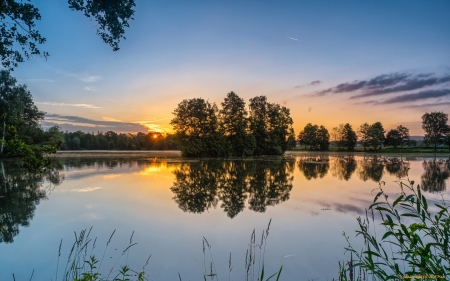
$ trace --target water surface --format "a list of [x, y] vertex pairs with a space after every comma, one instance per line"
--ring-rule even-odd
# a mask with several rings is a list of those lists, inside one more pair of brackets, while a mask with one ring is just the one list
[[[408, 173], [410, 178], [420, 183], [427, 197], [433, 202], [448, 194], [450, 164], [447, 158], [417, 157], [399, 158], [369, 155], [364, 156], [293, 153], [287, 153], [283, 158], [263, 158], [252, 160], [185, 160], [174, 157], [96, 158], [60, 158], [55, 170], [36, 175], [20, 173], [15, 162], [3, 162], [0, 191], [0, 280], [12, 280], [13, 272], [17, 280], [28, 280], [34, 268], [34, 280], [55, 280], [59, 246], [62, 238], [62, 251], [60, 259], [60, 277], [76, 233], [93, 226], [91, 237], [97, 237], [95, 253], [100, 259], [111, 232], [116, 231], [106, 252], [102, 268], [103, 273], [109, 271], [130, 241], [130, 236], [134, 230], [132, 241], [139, 243], [130, 249], [130, 255], [121, 257], [118, 264], [127, 263], [138, 270], [152, 254], [148, 268], [151, 280], [178, 280], [178, 273], [186, 280], [202, 280], [204, 271], [203, 236], [209, 241], [218, 273], [224, 280], [228, 278], [228, 265], [230, 253], [232, 258], [231, 280], [244, 280], [245, 255], [252, 231], [259, 237], [272, 218], [265, 254], [266, 271], [274, 272], [283, 264], [282, 280], [332, 279], [336, 277], [338, 262], [347, 259], [344, 255], [345, 240], [341, 235], [343, 231], [350, 235], [356, 249], [363, 242], [352, 238], [357, 227], [356, 216], [365, 215], [365, 210], [373, 201], [372, 190], [378, 187], [378, 181], [386, 182], [385, 190], [393, 194], [399, 191], [397, 181]], [[209, 270], [209, 252], [206, 261]]]

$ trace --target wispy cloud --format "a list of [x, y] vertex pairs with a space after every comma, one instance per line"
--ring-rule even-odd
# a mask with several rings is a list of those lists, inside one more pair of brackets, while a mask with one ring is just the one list
[[77, 78], [82, 81], [85, 82], [92, 83], [90, 82], [95, 82], [101, 79], [101, 76], [95, 75], [91, 76], [78, 76]]
[[61, 190], [62, 193], [69, 192], [73, 192], [82, 193], [91, 192], [97, 190], [102, 189], [102, 187], [85, 187], [87, 188], [70, 189], [65, 190]]
[[99, 75], [88, 75], [84, 74], [67, 72], [59, 70], [56, 72], [62, 74], [72, 77], [73, 77], [81, 81], [89, 83], [95, 82], [101, 79], [103, 77]]
[[87, 86], [83, 88], [85, 90], [94, 92], [95, 90], [96, 92], [96, 88], [94, 87]]
[[316, 80], [314, 81], [313, 81], [307, 84], [296, 86], [293, 88], [302, 88], [308, 86], [315, 86], [320, 84], [321, 82], [320, 80]]
[[116, 119], [109, 117], [102, 117], [102, 119], [106, 121], [121, 122], [121, 120]]
[[290, 39], [295, 41], [299, 41], [301, 40], [291, 37], [287, 37], [285, 38]]
[[450, 96], [450, 89], [443, 89], [439, 90], [433, 90], [421, 91], [417, 93], [410, 94], [406, 94], [395, 97], [382, 101], [381, 104], [389, 104], [396, 103], [409, 102], [427, 99], [434, 98], [442, 97], [446, 96]]
[[438, 86], [450, 82], [450, 75], [437, 76], [432, 73], [422, 73], [415, 75], [408, 73], [400, 73], [395, 73], [380, 75], [368, 80], [358, 80], [351, 82], [342, 83], [334, 87], [319, 91], [312, 95], [318, 97], [330, 94], [336, 94], [357, 92], [357, 94], [350, 97], [350, 99], [356, 99], [373, 96], [377, 96], [395, 93], [410, 91], [434, 86]]
[[37, 83], [41, 82], [45, 82], [52, 83], [57, 81], [52, 79], [47, 79], [41, 78], [43, 79], [34, 78], [32, 79], [18, 79], [20, 83], [20, 81], [29, 82], [37, 82]]
[[446, 102], [443, 102], [429, 103], [414, 105], [407, 105], [401, 107], [405, 108], [428, 108], [433, 107], [446, 106], [450, 106], [450, 101]]
[[35, 104], [47, 105], [54, 106], [60, 106], [77, 107], [92, 108], [96, 109], [97, 108], [102, 108], [100, 107], [89, 104], [77, 104], [65, 103], [47, 102], [35, 102]]
[[[77, 116], [73, 116], [54, 114], [46, 114], [43, 122], [42, 123], [43, 127], [50, 127], [55, 125], [59, 126], [64, 130], [71, 131], [75, 131], [79, 130], [87, 132], [103, 131], [104, 132], [108, 131], [112, 131], [124, 133], [133, 132], [149, 132], [149, 127], [142, 124], [129, 122], [125, 122], [106, 120], [95, 120]], [[155, 124], [154, 123], [155, 127], [160, 125]]]

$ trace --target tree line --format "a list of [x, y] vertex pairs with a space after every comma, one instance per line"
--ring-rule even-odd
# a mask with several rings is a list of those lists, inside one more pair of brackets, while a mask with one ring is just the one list
[[[376, 122], [372, 124], [364, 123], [355, 131], [349, 123], [343, 124], [333, 128], [330, 135], [328, 130], [323, 126], [314, 125], [310, 123], [307, 124], [297, 137], [298, 142], [311, 150], [328, 150], [331, 142], [333, 142], [339, 150], [353, 151], [356, 145], [359, 144], [364, 147], [364, 151], [369, 149], [376, 150], [380, 150], [384, 146], [393, 146], [394, 148], [415, 145], [415, 141], [410, 139], [409, 129], [401, 125], [386, 132], [381, 122]], [[428, 145], [432, 145], [436, 151], [438, 145], [446, 145], [450, 147], [450, 127], [448, 124], [448, 114], [441, 112], [425, 113], [422, 117], [422, 127], [425, 133], [424, 139], [424, 143]]]
[[180, 146], [183, 156], [192, 157], [228, 157], [235, 156], [240, 157], [256, 155], [279, 155], [288, 149], [295, 147], [295, 137], [292, 120], [289, 109], [276, 103], [268, 103], [266, 96], [258, 96], [251, 99], [247, 110], [244, 100], [235, 93], [230, 92], [221, 104], [221, 110], [215, 104], [201, 98], [183, 100], [173, 112], [175, 116], [171, 121], [175, 133], [175, 137]]
[[175, 141], [173, 134], [164, 134], [160, 132], [151, 132], [145, 133], [139, 132], [136, 134], [117, 133], [112, 131], [92, 133], [86, 133], [81, 131], [71, 132], [60, 132], [64, 140], [61, 146], [60, 150], [178, 150], [179, 147]]

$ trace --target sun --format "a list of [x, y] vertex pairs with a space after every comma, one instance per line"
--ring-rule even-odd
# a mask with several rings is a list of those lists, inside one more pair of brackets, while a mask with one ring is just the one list
[[154, 139], [158, 138], [158, 135], [157, 134], [153, 134], [152, 137]]

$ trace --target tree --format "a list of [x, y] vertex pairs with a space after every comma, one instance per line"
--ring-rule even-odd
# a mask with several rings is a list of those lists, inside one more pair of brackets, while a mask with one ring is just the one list
[[250, 131], [256, 140], [256, 144], [255, 155], [279, 155], [288, 149], [288, 139], [290, 135], [294, 135], [294, 131], [292, 127], [293, 122], [290, 116], [290, 110], [287, 108], [274, 103], [268, 103], [266, 96], [260, 96], [250, 99], [249, 109], [250, 117]]
[[344, 124], [339, 124], [339, 126], [332, 129], [331, 138], [336, 144], [338, 150], [341, 150], [343, 146], [344, 142], [344, 131], [343, 133], [344, 128]]
[[183, 100], [178, 106], [173, 113], [175, 116], [170, 122], [176, 133], [177, 140], [181, 147], [182, 155], [190, 157], [212, 157], [227, 156], [227, 150], [223, 132], [219, 132], [218, 113], [218, 109], [215, 103], [211, 104], [200, 97], [188, 100]]
[[9, 75], [9, 71], [3, 70], [0, 73], [0, 116], [3, 124], [2, 129], [2, 135], [1, 154], [4, 150], [4, 146], [6, 146], [7, 153], [15, 155], [23, 153], [24, 146], [29, 145], [38, 144], [42, 139], [43, 131], [40, 127], [39, 122], [44, 116], [44, 112], [38, 110], [33, 101], [32, 96], [25, 85], [16, 85], [17, 80]]
[[376, 122], [370, 126], [368, 133], [369, 139], [369, 145], [370, 145], [376, 150], [378, 146], [380, 150], [384, 142], [385, 136], [384, 137], [385, 132], [384, 128], [380, 122]]
[[448, 124], [447, 125], [448, 119], [448, 114], [441, 112], [432, 112], [430, 113], [425, 113], [422, 117], [422, 127], [425, 132], [425, 137], [424, 139], [426, 143], [430, 143], [434, 145], [434, 149], [436, 152], [437, 145], [442, 143], [444, 141], [444, 137], [449, 134], [450, 128]]
[[[49, 54], [39, 50], [38, 45], [45, 43], [46, 39], [39, 32], [35, 27], [37, 21], [41, 20], [41, 16], [38, 9], [32, 3], [25, 3], [15, 0], [5, 0], [0, 2], [0, 32], [2, 40], [0, 40], [0, 55], [3, 67], [9, 70], [13, 70], [20, 63], [34, 55], [41, 55], [47, 58]], [[129, 27], [129, 20], [133, 20], [135, 0], [68, 0], [69, 9], [83, 12], [86, 17], [90, 18], [94, 18], [97, 23], [97, 34], [102, 38], [105, 43], [110, 45], [114, 51], [119, 50], [119, 43], [121, 39], [125, 39], [125, 27]]]
[[254, 137], [247, 132], [249, 124], [248, 113], [245, 107], [245, 101], [233, 92], [230, 92], [221, 104], [223, 108], [219, 111], [220, 125], [222, 126], [225, 137], [231, 148], [231, 155], [238, 156], [253, 155], [256, 145]]
[[299, 132], [298, 138], [301, 143], [305, 145], [309, 145], [309, 148], [312, 149], [316, 147], [317, 145], [317, 141], [316, 137], [318, 129], [319, 129], [317, 125], [313, 125], [309, 122], [300, 133]]
[[366, 149], [369, 144], [369, 133], [370, 125], [367, 123], [365, 123], [361, 125], [358, 131], [358, 136], [361, 141], [362, 144], [364, 148], [364, 151], [366, 151]]
[[309, 122], [304, 128], [298, 135], [298, 139], [302, 144], [309, 145], [310, 150], [311, 149], [328, 150], [330, 142], [330, 136], [327, 129], [323, 126], [313, 125]]
[[327, 129], [323, 126], [321, 125], [318, 129], [316, 135], [316, 140], [319, 150], [324, 151], [329, 149], [330, 140], [330, 136]]
[[401, 139], [401, 147], [402, 149], [404, 144], [409, 144], [410, 140], [409, 129], [401, 125], [399, 125], [396, 130], [400, 133]]
[[355, 132], [352, 128], [352, 126], [348, 123], [346, 123], [346, 124], [342, 126], [342, 146], [348, 150], [350, 151], [354, 150], [354, 148], [357, 142], [357, 136]]
[[367, 123], [362, 124], [359, 129], [358, 131], [358, 135], [361, 141], [365, 152], [367, 147], [372, 146], [374, 150], [380, 149], [384, 142], [385, 136], [384, 137], [385, 132], [384, 128], [380, 122], [376, 122], [371, 125]]
[[393, 145], [395, 150], [399, 144], [400, 146], [402, 143], [402, 137], [400, 133], [397, 129], [391, 129], [386, 135], [385, 141], [385, 145]]

